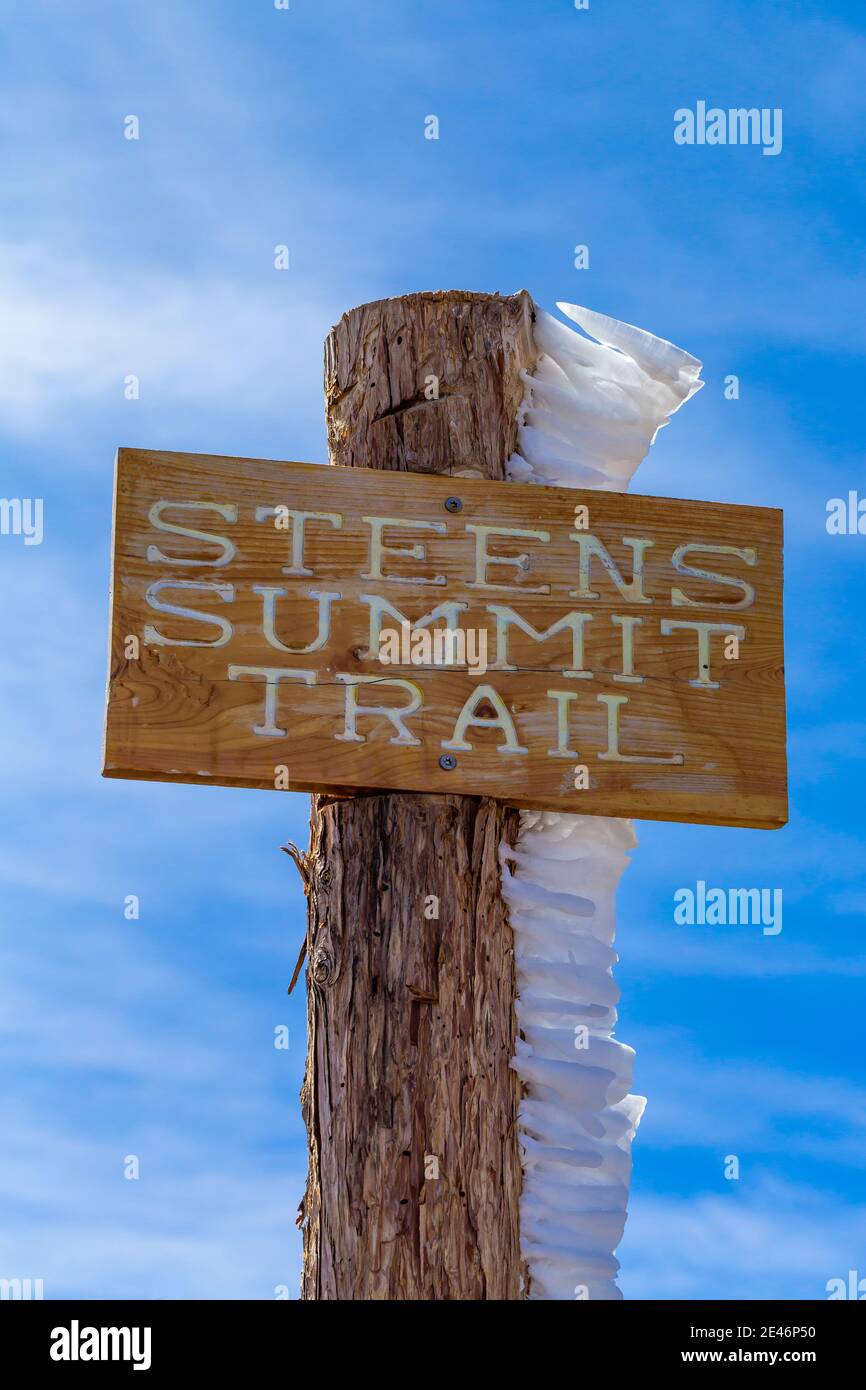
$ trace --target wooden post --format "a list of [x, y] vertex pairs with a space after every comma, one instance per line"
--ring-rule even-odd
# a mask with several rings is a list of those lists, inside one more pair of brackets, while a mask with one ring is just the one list
[[[307, 946], [308, 1054], [302, 1101], [309, 1143], [309, 1175], [301, 1212], [304, 1234], [304, 1299], [518, 1300], [526, 1293], [517, 1214], [522, 1175], [516, 1126], [521, 1084], [511, 1066], [515, 1036], [513, 944], [499, 882], [498, 845], [517, 838], [518, 813], [490, 799], [452, 795], [377, 794], [337, 800], [312, 798]], [[330, 461], [341, 465], [500, 479], [516, 444], [518, 410], [525, 391], [519, 372], [535, 365], [531, 300], [525, 292], [509, 297], [455, 291], [408, 295], [349, 310], [328, 337], [325, 350], [325, 389]]]

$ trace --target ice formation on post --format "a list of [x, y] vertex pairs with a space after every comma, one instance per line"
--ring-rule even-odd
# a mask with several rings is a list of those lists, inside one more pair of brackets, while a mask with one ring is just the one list
[[514, 935], [518, 997], [515, 1005], [521, 1038], [512, 1064], [528, 1088], [519, 1112], [524, 1174], [520, 1211], [521, 1249], [529, 1267], [531, 1299], [618, 1299], [616, 1249], [624, 1229], [631, 1164], [630, 1146], [646, 1101], [629, 1093], [634, 1051], [613, 1038], [618, 990], [613, 980], [616, 888], [636, 840], [629, 821], [528, 810], [521, 814], [521, 830], [514, 850], [502, 845], [503, 887]]
[[702, 364], [690, 354], [645, 331], [578, 306], [560, 303], [557, 307], [599, 341], [593, 342], [535, 306], [534, 337], [540, 356], [532, 373], [522, 372], [527, 390], [519, 413], [518, 450], [506, 464], [508, 477], [515, 481], [623, 492], [661, 427], [675, 411], [703, 386], [699, 376]]
[[[636, 841], [631, 821], [525, 810], [516, 847], [501, 846], [503, 894], [508, 905], [515, 945], [519, 1039], [512, 1064], [527, 1088], [519, 1113], [524, 1179], [520, 1210], [521, 1246], [530, 1271], [530, 1299], [618, 1299], [616, 1248], [623, 1235], [631, 1170], [631, 1144], [646, 1101], [629, 1093], [634, 1051], [613, 1038], [619, 993], [613, 979], [616, 887]], [[524, 373], [526, 392], [520, 413], [517, 451], [507, 463], [508, 477], [521, 482], [623, 491], [666, 420], [702, 386], [699, 361], [677, 347], [642, 330], [577, 306], [561, 304], [557, 307], [597, 341], [576, 332], [535, 306], [534, 332], [539, 358], [532, 373]]]

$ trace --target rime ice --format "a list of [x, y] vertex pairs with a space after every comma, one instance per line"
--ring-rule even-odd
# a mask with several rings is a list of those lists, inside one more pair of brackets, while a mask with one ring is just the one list
[[[512, 1064], [528, 1088], [519, 1113], [525, 1177], [521, 1203], [521, 1246], [530, 1269], [532, 1299], [618, 1299], [616, 1250], [625, 1225], [631, 1168], [631, 1144], [646, 1102], [630, 1092], [634, 1051], [613, 1038], [618, 991], [613, 979], [616, 887], [636, 841], [630, 821], [526, 810], [515, 849], [501, 846], [503, 890], [514, 934], [518, 992], [516, 1015], [522, 1037]], [[540, 354], [534, 373], [526, 374], [517, 452], [509, 462], [510, 476], [518, 481], [623, 491], [666, 419], [701, 387], [699, 362], [681, 349], [642, 330], [576, 306], [558, 306], [599, 341], [594, 344], [536, 307], [535, 334]]]

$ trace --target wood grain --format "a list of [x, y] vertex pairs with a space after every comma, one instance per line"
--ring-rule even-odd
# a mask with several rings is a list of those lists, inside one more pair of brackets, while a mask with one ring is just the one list
[[[498, 846], [515, 842], [518, 814], [503, 803], [466, 796], [392, 793], [332, 799], [320, 793], [312, 797], [307, 949], [308, 1051], [302, 1099], [308, 1134], [309, 1174], [299, 1216], [304, 1236], [303, 1299], [523, 1299], [531, 1282], [520, 1248], [519, 1209], [522, 1175], [517, 1121], [522, 1086], [511, 1064], [516, 1042], [514, 946], [497, 863]], [[525, 292], [507, 297], [453, 291], [411, 295], [360, 306], [346, 313], [326, 340], [324, 381], [330, 460], [357, 469], [472, 474], [499, 481], [515, 447], [523, 371], [535, 362], [531, 300]], [[335, 972], [316, 970], [318, 946], [335, 959]], [[375, 1048], [358, 1057], [352, 1040], [375, 1039]], [[439, 398], [418, 400], [434, 375]]]
[[[498, 845], [516, 839], [518, 813], [485, 799], [448, 795], [420, 797], [398, 794], [347, 801], [313, 816], [308, 981], [308, 1066], [302, 1101], [310, 1142], [310, 1174], [304, 1206], [305, 1257], [304, 1299], [517, 1300], [526, 1277], [519, 1246], [518, 1200], [521, 1179], [516, 1120], [522, 1086], [509, 1064], [515, 1048], [513, 944], [499, 882]], [[424, 916], [429, 894], [437, 898], [437, 917]]]
[[[782, 620], [782, 513], [768, 509], [362, 469], [124, 449], [118, 456], [105, 775], [272, 788], [282, 766], [293, 790], [398, 789], [493, 796], [511, 804], [595, 814], [771, 827], [787, 818]], [[370, 606], [363, 596], [380, 597], [414, 624], [441, 602], [461, 603], [459, 625], [486, 634], [490, 664], [496, 658], [496, 607], [510, 609], [540, 633], [571, 612], [586, 612], [583, 678], [566, 677], [573, 660], [570, 630], [539, 643], [511, 623], [506, 646], [510, 671], [383, 665], [370, 648]], [[588, 507], [588, 531], [606, 547], [626, 583], [632, 576], [634, 549], [623, 538], [646, 538], [644, 603], [629, 601], [596, 558], [589, 569], [592, 598], [580, 594], [575, 506]], [[492, 686], [507, 707], [522, 753], [507, 750], [501, 728], [470, 727], [451, 771], [439, 766], [462, 708], [480, 685]], [[410, 680], [423, 694], [423, 707], [405, 722], [418, 744], [395, 745], [396, 727], [387, 717], [359, 715], [355, 728], [364, 742], [346, 742], [346, 680], [355, 675], [377, 678], [359, 690], [358, 704], [406, 705], [409, 693], [392, 680]], [[288, 575], [291, 535], [255, 518], [258, 507], [339, 514], [343, 524], [308, 523], [302, 577]], [[736, 624], [746, 630], [736, 660], [725, 660], [722, 636], [710, 639], [712, 688], [700, 688], [696, 631], [663, 632], [664, 621]], [[215, 639], [215, 624], [156, 612], [145, 597], [155, 580], [231, 586], [230, 602], [208, 590], [161, 589], [158, 599], [231, 622], [231, 639], [222, 646], [177, 645]], [[276, 699], [278, 737], [254, 734], [264, 717], [265, 680], [248, 676], [230, 679], [230, 668], [248, 666], [313, 671], [315, 685], [281, 680]], [[162, 519], [230, 539], [236, 550], [229, 563], [215, 567], [221, 544], [155, 530], [148, 513], [158, 501], [236, 507], [236, 522], [212, 511], [165, 506]], [[687, 543], [755, 551], [756, 563], [695, 549], [684, 562], [753, 586], [755, 602], [739, 608], [743, 588], [682, 575], [671, 562], [677, 548]], [[274, 597], [274, 639], [299, 650], [317, 638], [319, 592], [333, 593], [329, 641], [315, 653], [287, 653], [265, 640], [262, 587], [280, 591]], [[487, 542], [491, 556], [528, 555], [524, 569], [493, 562], [480, 572], [489, 584], [509, 585], [508, 593], [477, 584], [478, 525], [544, 532], [550, 540], [504, 536]], [[609, 696], [628, 697], [620, 712], [620, 751], [626, 756], [682, 756], [682, 765], [607, 760]], [[381, 534], [388, 547], [423, 546], [423, 559], [384, 553], [380, 577], [371, 577], [371, 516], [399, 519]], [[613, 616], [635, 617], [634, 666], [643, 683], [622, 682], [622, 631]], [[579, 756], [559, 757], [554, 689], [570, 692], [567, 747]], [[588, 767], [589, 788], [574, 789], [575, 765]], [[124, 655], [129, 636], [140, 638], [137, 659]], [[697, 606], [674, 604], [676, 588]], [[444, 504], [456, 495], [463, 508], [454, 514]], [[397, 626], [386, 609], [383, 626]]]

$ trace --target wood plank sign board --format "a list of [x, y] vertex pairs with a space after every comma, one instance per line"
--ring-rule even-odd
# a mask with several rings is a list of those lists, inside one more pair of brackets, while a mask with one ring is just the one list
[[305, 791], [406, 790], [487, 795], [521, 806], [594, 814], [763, 827], [780, 827], [787, 819], [782, 612], [782, 513], [770, 509], [375, 470], [123, 449], [117, 458], [105, 771], [106, 776]]

